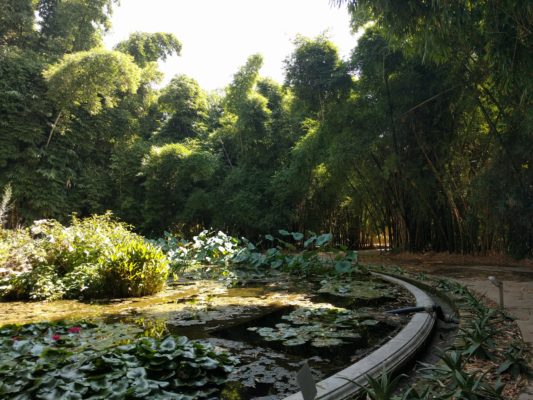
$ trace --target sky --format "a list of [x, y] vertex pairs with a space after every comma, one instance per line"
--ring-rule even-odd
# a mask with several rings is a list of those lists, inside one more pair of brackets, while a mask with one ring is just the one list
[[112, 29], [103, 40], [108, 48], [125, 39], [133, 32], [163, 32], [172, 33], [182, 42], [183, 48], [180, 57], [174, 56], [159, 64], [160, 68], [165, 74], [165, 84], [176, 74], [185, 74], [197, 80], [203, 89], [210, 90], [222, 88], [231, 82], [233, 76], [252, 54], [259, 53], [264, 56], [264, 64], [260, 75], [271, 77], [282, 84], [284, 78], [283, 60], [293, 52], [292, 41], [298, 33], [308, 37], [314, 37], [325, 32], [338, 47], [341, 57], [347, 58], [356, 43], [356, 37], [351, 34], [349, 26], [349, 18], [347, 9], [331, 6], [329, 0], [121, 0], [120, 6], [115, 6], [112, 19]]

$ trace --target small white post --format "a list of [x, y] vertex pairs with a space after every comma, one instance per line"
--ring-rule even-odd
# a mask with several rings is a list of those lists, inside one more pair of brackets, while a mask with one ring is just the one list
[[496, 279], [497, 278], [493, 276], [489, 276], [488, 279], [491, 283], [497, 287], [498, 287], [499, 291], [499, 299], [500, 306], [503, 310], [504, 306], [503, 285], [503, 282]]

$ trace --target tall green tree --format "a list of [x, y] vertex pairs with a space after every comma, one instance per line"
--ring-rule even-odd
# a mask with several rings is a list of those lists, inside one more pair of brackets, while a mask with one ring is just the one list
[[161, 129], [155, 134], [155, 139], [159, 141], [170, 142], [175, 142], [182, 141], [187, 138], [201, 138], [205, 139], [207, 134], [207, 122], [209, 110], [209, 106], [207, 94], [203, 91], [197, 82], [193, 79], [183, 75], [179, 75], [174, 77], [168, 85], [162, 90], [158, 99], [158, 106], [159, 110], [162, 114], [162, 124]]
[[110, 27], [110, 19], [113, 4], [118, 0], [39, 0], [38, 4], [40, 48], [52, 57], [80, 51], [87, 51], [102, 44], [102, 36]]
[[128, 39], [119, 43], [115, 46], [115, 50], [131, 55], [140, 67], [145, 67], [148, 63], [160, 60], [164, 60], [173, 54], [180, 55], [182, 44], [173, 34], [167, 33], [151, 33], [137, 32], [130, 35]]
[[317, 113], [323, 113], [327, 103], [333, 98], [340, 95], [349, 84], [350, 78], [344, 65], [340, 60], [336, 46], [325, 36], [321, 35], [313, 39], [299, 36], [294, 40], [295, 51], [285, 61], [286, 83], [292, 90], [297, 98], [301, 101], [310, 112]]

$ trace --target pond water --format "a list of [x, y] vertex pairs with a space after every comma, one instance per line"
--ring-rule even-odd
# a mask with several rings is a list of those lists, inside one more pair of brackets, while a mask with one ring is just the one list
[[0, 302], [0, 325], [60, 320], [74, 321], [83, 319], [136, 325], [141, 327], [146, 335], [160, 337], [170, 333], [209, 342], [218, 349], [227, 351], [237, 357], [239, 362], [229, 378], [229, 382], [221, 391], [220, 398], [228, 400], [249, 399], [279, 399], [299, 390], [294, 376], [304, 362], [308, 362], [316, 381], [323, 379], [363, 357], [394, 335], [407, 320], [389, 315], [383, 311], [414, 304], [414, 299], [406, 290], [374, 277], [366, 277], [342, 281], [317, 281], [297, 280], [284, 275], [271, 278], [245, 282], [240, 286], [229, 288], [215, 281], [178, 282], [170, 285], [161, 293], [151, 297], [89, 302], [73, 301], [33, 302]]

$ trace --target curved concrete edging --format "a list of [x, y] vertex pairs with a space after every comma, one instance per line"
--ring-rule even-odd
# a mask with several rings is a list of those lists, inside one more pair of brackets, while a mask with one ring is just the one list
[[[367, 382], [367, 375], [375, 378], [381, 375], [382, 371], [394, 372], [411, 359], [427, 340], [433, 328], [435, 321], [434, 313], [420, 312], [414, 314], [409, 323], [394, 337], [385, 344], [361, 360], [341, 371], [317, 383], [317, 400], [342, 400], [357, 394]], [[431, 298], [423, 291], [417, 287], [400, 279], [381, 274], [373, 273], [391, 282], [402, 286], [413, 294], [416, 300], [416, 306], [426, 307], [434, 304]], [[303, 400], [301, 391], [285, 398], [284, 400]]]

